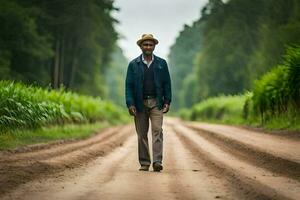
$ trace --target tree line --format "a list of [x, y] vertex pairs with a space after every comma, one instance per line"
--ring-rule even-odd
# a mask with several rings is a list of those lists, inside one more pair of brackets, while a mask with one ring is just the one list
[[86, 94], [95, 95], [103, 95], [105, 90], [104, 85], [105, 81], [104, 76], [105, 71], [110, 61], [110, 56], [114, 50], [118, 35], [114, 28], [114, 24], [118, 21], [111, 16], [111, 12], [118, 9], [113, 6], [113, 1], [103, 0], [34, 0], [0, 0], [0, 79], [13, 80], [21, 81], [27, 83], [34, 83], [40, 86], [55, 88], [63, 87], [75, 91]]
[[300, 2], [297, 0], [231, 0], [227, 1], [217, 0], [210, 0], [201, 11], [201, 17], [190, 26], [186, 25], [177, 38], [171, 49], [169, 56], [169, 62], [171, 74], [173, 81], [173, 89], [179, 92], [174, 92], [174, 108], [189, 107], [195, 103], [213, 96], [221, 94], [238, 94], [254, 88], [254, 81], [283, 61], [283, 56], [288, 46], [295, 46], [300, 44]]

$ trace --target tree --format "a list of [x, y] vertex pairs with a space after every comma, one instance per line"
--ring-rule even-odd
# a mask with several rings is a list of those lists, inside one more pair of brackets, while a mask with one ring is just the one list
[[[170, 53], [168, 57], [172, 82], [172, 87], [174, 91], [182, 91], [180, 92], [174, 92], [173, 98], [174, 100], [172, 104], [175, 110], [181, 107], [189, 107], [195, 101], [197, 101], [195, 97], [191, 103], [192, 98], [185, 93], [185, 91], [191, 91], [190, 86], [197, 83], [192, 83], [195, 79], [188, 76], [194, 73], [194, 63], [195, 57], [197, 53], [201, 48], [202, 42], [202, 29], [203, 25], [201, 21], [195, 21], [191, 26], [185, 25], [184, 28], [176, 39], [176, 43], [171, 46]], [[183, 84], [184, 82], [188, 82], [188, 83]], [[187, 81], [184, 79], [188, 79]]]
[[[0, 0], [4, 2], [0, 6], [2, 19], [0, 23], [5, 29], [1, 30], [0, 41], [4, 41], [6, 47], [0, 53], [0, 61], [1, 69], [9, 79], [24, 80], [46, 86], [50, 84], [53, 88], [57, 88], [62, 85], [67, 89], [78, 91], [86, 94], [97, 95], [104, 95], [104, 80], [103, 75], [110, 60], [110, 56], [118, 36], [113, 26], [117, 21], [111, 17], [111, 11], [116, 9], [113, 5], [113, 1], [101, 0], [91, 0], [87, 1], [79, 0], [29, 0], [25, 1], [21, 0], [13, 0], [9, 2], [4, 0]], [[6, 36], [10, 36], [10, 40], [6, 40]], [[10, 75], [14, 71], [14, 76]], [[15, 41], [10, 43], [6, 41]]]
[[36, 21], [34, 16], [35, 10], [33, 9], [25, 8], [12, 1], [1, 0], [0, 5], [0, 24], [1, 28], [0, 37], [0, 63], [1, 75], [0, 79], [8, 79], [21, 80], [25, 82], [42, 81], [43, 76], [47, 71], [47, 67], [40, 66], [35, 68], [33, 66], [41, 64], [51, 57], [52, 53], [48, 35], [43, 35], [39, 33]]

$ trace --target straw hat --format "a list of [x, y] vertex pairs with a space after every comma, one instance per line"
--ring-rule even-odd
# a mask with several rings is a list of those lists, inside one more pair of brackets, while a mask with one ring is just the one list
[[152, 34], [143, 34], [141, 38], [141, 40], [140, 38], [137, 42], [137, 45], [141, 46], [142, 42], [146, 40], [151, 40], [156, 44], [158, 44], [158, 40], [154, 38]]

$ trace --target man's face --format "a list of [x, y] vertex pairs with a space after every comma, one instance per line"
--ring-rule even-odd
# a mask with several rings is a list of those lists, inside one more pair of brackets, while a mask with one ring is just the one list
[[153, 52], [155, 48], [155, 44], [154, 41], [150, 40], [145, 40], [141, 45], [140, 47], [144, 55], [152, 55]]

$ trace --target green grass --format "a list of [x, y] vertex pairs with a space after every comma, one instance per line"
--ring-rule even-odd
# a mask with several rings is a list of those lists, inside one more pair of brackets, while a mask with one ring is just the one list
[[78, 94], [70, 91], [66, 91], [62, 88], [59, 90], [51, 90], [24, 84], [22, 83], [17, 83], [10, 81], [0, 81], [0, 133], [17, 129], [32, 129], [45, 126], [61, 124], [76, 123], [83, 123], [101, 121], [108, 121], [111, 123], [121, 123], [127, 121], [128, 115], [127, 111], [123, 108], [104, 100], [99, 97], [95, 97]]
[[300, 131], [300, 117], [293, 117], [285, 115], [283, 116], [274, 117], [268, 120], [264, 125], [265, 128], [269, 130], [283, 130], [296, 131]]
[[283, 130], [300, 131], [300, 58], [300, 46], [297, 46], [288, 48], [282, 64], [275, 67], [270, 71], [255, 81], [253, 92], [248, 92], [242, 95], [227, 96], [223, 95], [209, 98], [194, 105], [192, 109], [184, 109], [179, 112], [179, 115], [184, 119], [209, 122], [231, 124], [245, 124], [257, 127], [257, 126], [272, 130]]
[[[241, 124], [244, 123], [243, 114], [243, 108], [245, 101], [245, 95], [241, 95], [229, 96], [221, 95], [217, 97], [210, 98], [195, 105], [192, 109], [191, 114], [190, 112], [190, 117], [192, 120], [203, 121], [223, 123], [237, 124]], [[185, 115], [187, 115], [186, 112]]]
[[110, 124], [106, 122], [97, 122], [92, 124], [80, 124], [82, 125], [74, 124], [70, 124], [62, 126], [56, 125], [57, 126], [44, 127], [33, 130], [27, 130], [23, 131], [19, 130], [10, 131], [5, 133], [0, 133], [0, 150], [5, 150], [12, 149], [26, 145], [41, 143], [45, 143], [53, 141], [61, 140], [66, 139], [82, 139], [87, 138], [94, 134], [96, 130], [97, 131], [109, 126]]
[[[248, 107], [253, 110], [255, 114], [261, 116], [261, 120], [263, 121], [263, 124], [272, 124], [271, 127], [272, 127], [277, 123], [281, 126], [283, 125], [288, 127], [296, 125], [294, 122], [298, 120], [300, 111], [300, 46], [296, 47], [289, 47], [285, 56], [284, 54], [284, 60], [282, 64], [272, 68], [269, 72], [265, 74], [259, 79], [255, 81], [253, 92], [253, 96], [251, 99], [252, 108]], [[282, 122], [281, 118], [286, 120], [288, 122]]]
[[[203, 122], [236, 125], [249, 125], [255, 127], [260, 127], [264, 128], [268, 130], [279, 130], [300, 131], [300, 118], [299, 113], [297, 114], [295, 110], [288, 111], [275, 116], [268, 116], [263, 123], [259, 115], [253, 112], [252, 93], [249, 92], [243, 95], [226, 96], [222, 95], [217, 97], [210, 98], [197, 104], [191, 109], [183, 109], [178, 113], [180, 117], [186, 120], [201, 121]], [[246, 101], [248, 102], [248, 106], [245, 110], [245, 106]]]
[[120, 124], [127, 123], [131, 120], [126, 109], [104, 100], [99, 97], [95, 97], [78, 94], [70, 91], [66, 91], [62, 88], [58, 90], [52, 90], [10, 81], [0, 81], [0, 150], [11, 149], [31, 144], [41, 143], [45, 143], [57, 140], [68, 139], [80, 139], [88, 137], [93, 134], [95, 130], [101, 129], [105, 127]]

